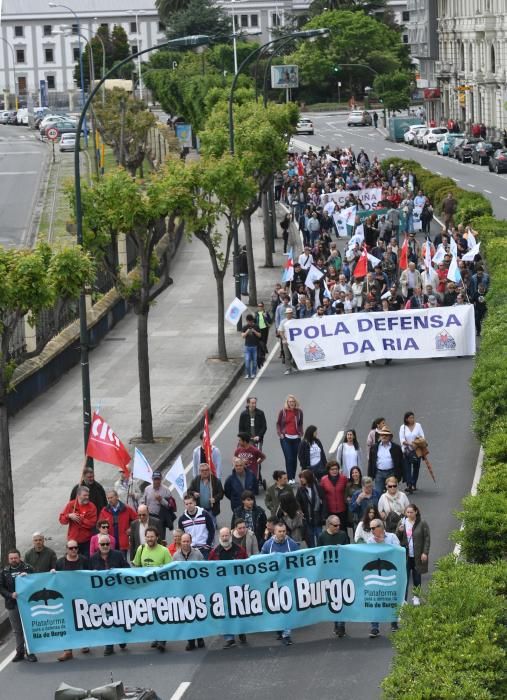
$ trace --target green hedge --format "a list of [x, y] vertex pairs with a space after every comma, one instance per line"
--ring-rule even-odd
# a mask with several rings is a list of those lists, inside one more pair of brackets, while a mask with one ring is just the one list
[[506, 629], [507, 555], [507, 239], [507, 221], [495, 220], [490, 202], [480, 194], [464, 191], [447, 178], [438, 178], [415, 162], [391, 159], [383, 162], [384, 170], [391, 164], [413, 171], [419, 187], [431, 198], [437, 213], [441, 211], [442, 200], [450, 190], [458, 201], [456, 222], [471, 225], [478, 231], [482, 256], [487, 262], [490, 284], [487, 296], [488, 310], [471, 380], [473, 398], [474, 430], [484, 449], [483, 469], [476, 496], [466, 496], [458, 515], [464, 526], [453, 535], [461, 547], [461, 561], [457, 562], [452, 555], [441, 560], [429, 586], [422, 607], [403, 606], [402, 625], [394, 640], [396, 654], [391, 672], [382, 684], [385, 700], [420, 700], [502, 699], [507, 697]]
[[507, 563], [502, 562], [486, 565], [477, 565], [456, 561], [452, 554], [440, 560], [423, 605], [419, 607], [402, 606], [400, 630], [394, 635], [393, 642], [396, 653], [390, 674], [382, 682], [384, 700], [492, 700], [507, 697], [506, 629], [507, 605], [506, 599]]

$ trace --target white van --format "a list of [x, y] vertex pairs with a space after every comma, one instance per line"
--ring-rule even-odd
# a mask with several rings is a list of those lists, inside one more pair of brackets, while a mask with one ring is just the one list
[[19, 125], [28, 125], [28, 109], [26, 108], [20, 108], [17, 112], [17, 117], [16, 117], [18, 126]]

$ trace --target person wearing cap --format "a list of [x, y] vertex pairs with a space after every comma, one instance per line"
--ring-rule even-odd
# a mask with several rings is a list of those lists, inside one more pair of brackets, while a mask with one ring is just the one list
[[152, 484], [147, 486], [141, 499], [140, 503], [147, 505], [148, 509], [150, 515], [158, 518], [161, 524], [161, 531], [162, 539], [165, 539], [165, 530], [167, 526], [171, 529], [176, 516], [176, 504], [168, 487], [161, 485], [162, 475], [161, 471], [155, 470], [152, 475]]
[[385, 483], [387, 478], [394, 476], [401, 482], [403, 475], [403, 454], [400, 446], [392, 441], [393, 433], [386, 423], [378, 432], [381, 441], [376, 443], [370, 448], [368, 464], [368, 476], [375, 480], [375, 488], [380, 495], [385, 491]]
[[287, 327], [294, 317], [294, 311], [292, 307], [287, 307], [285, 312], [286, 314], [285, 318], [281, 323], [279, 329], [285, 361], [287, 368], [283, 374], [288, 375], [297, 370], [295, 363], [288, 344], [288, 338]]

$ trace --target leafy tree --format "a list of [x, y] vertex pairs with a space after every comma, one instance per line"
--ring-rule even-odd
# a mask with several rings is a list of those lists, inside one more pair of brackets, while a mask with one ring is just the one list
[[11, 388], [11, 380], [17, 364], [39, 353], [50, 338], [40, 338], [34, 352], [21, 354], [14, 359], [9, 352], [16, 328], [26, 315], [33, 325], [43, 310], [54, 308], [58, 300], [76, 299], [85, 284], [91, 284], [94, 279], [94, 266], [90, 257], [77, 247], [54, 251], [48, 245], [40, 245], [33, 250], [19, 250], [0, 248], [0, 477], [0, 532], [2, 561], [6, 561], [8, 550], [16, 546], [13, 487], [7, 404], [7, 396]]
[[376, 92], [381, 99], [386, 109], [393, 110], [405, 109], [409, 107], [411, 100], [411, 90], [410, 85], [413, 79], [413, 75], [407, 72], [398, 71], [377, 77], [374, 81], [374, 87]]
[[106, 99], [104, 108], [100, 104], [95, 105], [96, 125], [103, 141], [112, 148], [118, 163], [126, 168], [133, 176], [142, 165], [147, 151], [147, 142], [149, 130], [156, 122], [156, 118], [151, 112], [147, 111], [144, 103], [135, 99], [123, 90], [117, 88], [106, 92]]
[[189, 0], [155, 0], [155, 5], [157, 9], [160, 19], [164, 22], [168, 23], [171, 17], [175, 14], [185, 10], [189, 3]]
[[[128, 37], [124, 29], [121, 25], [115, 25], [112, 32], [111, 39], [111, 54], [110, 61], [111, 67], [127, 58], [131, 52], [130, 46], [128, 41]], [[134, 62], [130, 62], [121, 67], [117, 73], [117, 78], [130, 79], [134, 68]]]
[[[150, 306], [150, 290], [156, 279], [158, 260], [155, 250], [167, 231], [166, 220], [175, 209], [173, 190], [168, 189], [162, 173], [151, 173], [143, 184], [138, 184], [129, 173], [120, 168], [95, 182], [93, 186], [83, 186], [82, 193], [85, 241], [87, 247], [107, 270], [113, 279], [118, 290], [132, 305], [137, 317], [138, 366], [141, 425], [141, 434], [143, 442], [153, 442], [153, 430], [148, 338], [148, 325]], [[138, 258], [138, 266], [136, 272], [126, 277], [119, 268], [116, 254], [118, 238], [121, 233], [125, 234], [135, 246]]]
[[222, 36], [230, 34], [231, 30], [231, 21], [227, 13], [220, 7], [211, 0], [189, 0], [185, 7], [167, 17], [168, 27], [167, 32], [168, 38], [175, 38], [188, 35], [203, 34], [211, 36]]
[[[100, 26], [97, 31], [95, 36], [83, 47], [83, 73], [85, 89], [88, 89], [90, 82], [90, 45], [93, 59], [93, 64], [96, 81], [102, 77], [102, 72], [104, 53], [103, 46], [105, 50], [105, 63], [106, 71], [113, 67], [113, 65], [128, 57], [130, 49], [126, 32], [120, 25], [115, 25], [110, 36], [108, 26]], [[130, 79], [133, 69], [133, 63], [128, 63], [120, 69], [117, 77], [126, 79]], [[80, 73], [80, 64], [77, 60], [74, 70], [73, 76], [77, 85], [81, 88]]]
[[[306, 29], [328, 27], [332, 32], [327, 40], [301, 43], [296, 51], [286, 62], [299, 64], [301, 85], [307, 88], [313, 98], [326, 98], [335, 87], [337, 76], [347, 86], [350, 94], [364, 95], [364, 87], [372, 84], [374, 76], [371, 70], [359, 66], [339, 68], [339, 64], [364, 64], [373, 68], [384, 75], [394, 71], [410, 72], [411, 64], [407, 49], [402, 43], [400, 33], [392, 29], [361, 11], [327, 11], [314, 18], [306, 25]], [[384, 63], [381, 57], [388, 59]], [[338, 67], [339, 73], [334, 71]]]

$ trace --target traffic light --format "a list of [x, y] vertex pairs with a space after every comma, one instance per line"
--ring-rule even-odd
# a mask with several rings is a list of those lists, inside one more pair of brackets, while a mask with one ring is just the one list
[[333, 71], [336, 73], [340, 72], [341, 68], [339, 65], [333, 67]]

